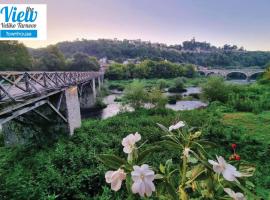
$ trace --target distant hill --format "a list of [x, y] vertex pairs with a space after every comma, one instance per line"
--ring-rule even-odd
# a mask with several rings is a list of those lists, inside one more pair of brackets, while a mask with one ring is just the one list
[[[168, 60], [172, 62], [186, 63], [190, 63], [203, 66], [216, 67], [253, 67], [255, 66], [263, 68], [270, 60], [270, 52], [256, 51], [246, 51], [243, 47], [239, 48], [234, 45], [225, 45], [222, 47], [216, 47], [206, 42], [199, 42], [194, 39], [182, 43], [178, 45], [169, 45], [157, 43], [152, 43], [139, 40], [110, 40], [106, 39], [94, 40], [82, 40], [61, 42], [57, 44], [58, 48], [62, 51], [66, 58], [71, 58], [75, 53], [80, 52], [99, 58], [107, 57], [110, 60], [114, 60], [119, 62], [123, 62], [127, 59], [137, 59], [142, 60], [146, 59], [159, 60]], [[30, 52], [35, 57], [42, 55], [42, 50], [32, 50]]]

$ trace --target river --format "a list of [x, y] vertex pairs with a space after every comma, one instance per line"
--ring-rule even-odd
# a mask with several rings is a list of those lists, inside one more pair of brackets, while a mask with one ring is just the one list
[[[82, 114], [82, 118], [87, 119], [85, 118], [102, 119], [106, 119], [113, 116], [117, 115], [119, 112], [123, 111], [127, 111], [132, 112], [133, 110], [131, 107], [122, 105], [121, 102], [114, 101], [117, 99], [122, 97], [122, 92], [115, 90], [110, 92], [112, 93], [104, 98], [103, 101], [107, 106], [107, 107], [101, 110], [97, 111], [84, 111]], [[173, 104], [167, 104], [166, 107], [175, 111], [191, 110], [196, 109], [203, 108], [207, 106], [207, 104], [199, 100], [180, 100]], [[201, 88], [199, 87], [188, 87], [186, 92], [182, 93], [168, 93], [170, 92], [163, 93], [167, 96], [179, 95], [180, 94], [184, 97], [189, 96], [193, 94], [200, 94], [201, 92]], [[237, 80], [230, 80], [225, 82], [236, 84], [249, 84], [254, 82], [255, 81]]]
[[[113, 116], [117, 115], [119, 112], [123, 111], [127, 111], [132, 112], [133, 110], [131, 107], [122, 105], [121, 102], [114, 101], [117, 100], [115, 99], [121, 98], [123, 94], [121, 92], [117, 91], [110, 91], [113, 92], [113, 93], [105, 97], [104, 97], [103, 101], [107, 106], [107, 107], [101, 110], [97, 111], [87, 111], [82, 113], [82, 118], [106, 119]], [[186, 110], [190, 110], [205, 107], [207, 106], [207, 104], [202, 102], [203, 101], [195, 100], [180, 100], [175, 103], [177, 104], [167, 104], [166, 107], [173, 110], [177, 111]], [[188, 87], [186, 92], [182, 93], [181, 92], [182, 96], [188, 96], [191, 94], [199, 94], [201, 91], [199, 87]], [[166, 92], [165, 95], [168, 96], [175, 95], [181, 93], [170, 93]]]

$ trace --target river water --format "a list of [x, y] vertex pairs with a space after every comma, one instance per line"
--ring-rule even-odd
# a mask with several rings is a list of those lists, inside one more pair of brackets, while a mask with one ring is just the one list
[[[133, 110], [131, 107], [122, 105], [121, 102], [114, 101], [117, 100], [115, 99], [121, 98], [123, 94], [121, 92], [117, 91], [110, 91], [113, 93], [109, 95], [105, 97], [104, 97], [103, 101], [107, 106], [107, 107], [99, 111], [92, 112], [90, 111], [82, 113], [82, 117], [85, 118], [106, 119], [113, 116], [117, 115], [119, 112], [126, 111], [132, 112]], [[190, 110], [205, 107], [208, 105], [198, 100], [181, 100], [176, 102], [176, 104], [167, 104], [166, 107], [173, 110], [177, 111], [186, 110]], [[186, 92], [182, 93], [167, 93], [169, 92], [163, 93], [167, 96], [170, 96], [180, 94], [183, 96], [187, 96], [191, 94], [199, 94], [202, 90], [198, 87], [189, 87]], [[150, 105], [146, 105], [147, 108]]]
[[[104, 97], [103, 101], [107, 106], [107, 107], [101, 110], [97, 111], [89, 111], [82, 113], [82, 118], [106, 119], [113, 116], [117, 115], [119, 112], [126, 111], [132, 112], [133, 110], [131, 107], [122, 105], [121, 102], [114, 101], [117, 99], [122, 97], [122, 92], [116, 90], [112, 90], [110, 95]], [[196, 109], [203, 108], [207, 106], [207, 104], [199, 100], [180, 100], [173, 104], [167, 104], [166, 107], [175, 111], [191, 110]], [[168, 93], [170, 92], [163, 93], [167, 96], [172, 96], [181, 94], [183, 97], [188, 96], [194, 94], [200, 94], [201, 92], [201, 88], [199, 87], [188, 87], [186, 92], [182, 93]], [[253, 82], [253, 81], [249, 82], [245, 80], [231, 80], [226, 82], [229, 82], [227, 83], [242, 84], [249, 84]], [[145, 106], [148, 107], [148, 105]]]

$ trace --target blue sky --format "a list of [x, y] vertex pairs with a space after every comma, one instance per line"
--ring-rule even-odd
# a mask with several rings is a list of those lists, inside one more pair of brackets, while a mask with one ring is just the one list
[[[73, 0], [28, 0], [27, 3], [46, 3], [48, 6], [48, 40], [39, 42], [26, 42], [27, 46], [37, 47], [65, 40], [74, 40], [78, 38], [96, 39], [100, 38], [139, 39], [170, 44], [180, 43], [185, 40], [189, 40], [193, 37], [200, 41], [207, 41], [215, 45], [220, 46], [226, 43], [242, 46], [249, 50], [270, 50], [270, 1], [268, 0]], [[5, 0], [1, 2], [7, 3], [11, 1]], [[18, 0], [13, 2], [23, 2]]]

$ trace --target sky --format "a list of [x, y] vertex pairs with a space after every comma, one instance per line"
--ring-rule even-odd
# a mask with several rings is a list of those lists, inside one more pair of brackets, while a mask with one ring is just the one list
[[35, 48], [43, 47], [49, 44], [54, 44], [61, 41], [81, 39], [97, 39], [101, 38], [112, 39], [140, 39], [147, 41], [171, 44], [179, 44], [194, 37], [199, 41], [206, 41], [217, 46], [222, 46], [225, 44], [234, 44], [240, 47], [241, 46], [248, 50], [265, 50], [270, 51], [270, 0], [24, 0], [1, 0], [0, 3], [43, 3], [47, 4], [48, 16], [48, 35], [46, 41], [30, 41], [24, 42], [27, 46]]

